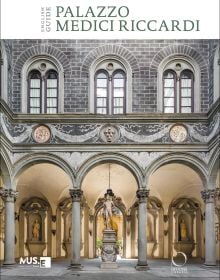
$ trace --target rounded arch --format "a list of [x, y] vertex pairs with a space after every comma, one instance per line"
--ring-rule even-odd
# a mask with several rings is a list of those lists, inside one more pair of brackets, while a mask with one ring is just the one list
[[135, 162], [134, 162], [129, 158], [125, 156], [120, 154], [116, 154], [102, 153], [103, 154], [98, 154], [86, 161], [81, 167], [78, 172], [76, 180], [77, 180], [78, 188], [82, 188], [81, 187], [83, 180], [89, 171], [94, 167], [100, 164], [105, 163], [109, 163], [109, 162], [118, 164], [123, 166], [129, 170], [133, 175], [137, 182], [138, 188], [142, 188], [143, 186], [143, 174], [141, 170], [137, 165]]
[[[25, 114], [28, 110], [27, 105], [28, 104], [27, 99], [28, 93], [27, 95], [28, 89], [27, 83], [29, 72], [29, 69], [32, 65], [42, 61], [48, 63], [52, 68], [52, 70], [56, 71], [58, 74], [58, 89], [59, 97], [58, 108], [58, 112], [60, 113], [64, 111], [64, 67], [62, 63], [55, 56], [46, 54], [38, 54], [40, 55], [35, 55], [28, 58], [24, 63], [21, 69], [20, 68], [21, 78], [21, 112]], [[31, 69], [30, 71], [35, 71], [35, 69]], [[40, 73], [39, 69], [36, 70]]]
[[34, 154], [29, 154], [29, 155], [22, 158], [15, 164], [14, 171], [13, 181], [15, 182], [14, 186], [16, 187], [16, 182], [19, 176], [24, 170], [33, 165], [39, 163], [50, 163], [55, 165], [59, 167], [67, 173], [68, 174], [71, 180], [72, 184], [73, 185], [69, 187], [72, 188], [75, 186], [75, 176], [74, 172], [70, 166], [62, 159], [55, 155], [50, 154], [46, 153], [32, 153]]
[[150, 67], [151, 71], [153, 69], [157, 70], [159, 65], [164, 59], [173, 55], [174, 56], [181, 56], [190, 58], [192, 60], [197, 62], [201, 70], [201, 72], [206, 73], [208, 73], [208, 66], [202, 55], [199, 53], [193, 48], [187, 45], [181, 44], [177, 44], [179, 45], [172, 44], [174, 45], [169, 45], [163, 48], [157, 53], [156, 53], [151, 62]]
[[125, 70], [127, 79], [126, 80], [126, 109], [127, 114], [132, 112], [132, 79], [135, 73], [135, 75], [140, 72], [138, 62], [136, 58], [130, 51], [123, 47], [118, 45], [113, 45], [109, 44], [107, 45], [101, 46], [94, 49], [86, 56], [82, 64], [81, 69], [81, 80], [83, 80], [83, 77], [89, 77], [89, 112], [94, 114], [94, 77], [97, 66], [101, 63], [109, 60], [114, 61], [121, 63]]
[[101, 57], [103, 57], [107, 55], [114, 56], [121, 58], [129, 64], [131, 68], [133, 73], [139, 71], [139, 66], [138, 62], [136, 58], [130, 51], [123, 47], [119, 45], [109, 44], [101, 46], [100, 46], [96, 48], [89, 52], [89, 53], [85, 58], [82, 64], [81, 69], [81, 73], [85, 75], [88, 74], [90, 67], [93, 62], [97, 60]]
[[176, 61], [177, 62], [181, 62], [181, 61], [186, 64], [189, 68], [189, 71], [192, 71], [194, 78], [194, 88], [193, 92], [194, 100], [194, 112], [200, 112], [201, 108], [200, 103], [201, 105], [200, 96], [200, 90], [201, 78], [200, 80], [201, 74], [200, 67], [196, 60], [188, 56], [180, 54], [174, 55], [176, 54], [172, 54], [172, 55], [167, 56], [162, 60], [158, 66], [157, 71], [158, 75], [156, 76], [158, 77], [157, 82], [157, 86], [158, 90], [157, 91], [157, 107], [160, 112], [164, 111], [163, 110], [162, 102], [163, 98], [163, 83], [162, 83], [164, 71], [168, 71], [164, 69], [166, 69], [167, 65], [172, 63]]
[[12, 176], [11, 164], [10, 160], [7, 154], [3, 148], [4, 147], [1, 147], [0, 162], [0, 176], [2, 177], [3, 185], [7, 188], [11, 188], [11, 174]]
[[185, 60], [193, 66], [195, 70], [194, 72], [195, 78], [195, 84], [194, 88], [196, 97], [195, 108], [194, 112], [199, 112], [201, 105], [201, 100], [206, 93], [206, 89], [203, 85], [203, 82], [207, 82], [208, 74], [208, 66], [202, 55], [193, 48], [187, 45], [183, 44], [175, 44], [173, 45], [169, 45], [163, 48], [157, 53], [156, 53], [151, 62], [150, 67], [150, 76], [155, 78], [155, 84], [157, 79], [158, 94], [157, 99], [157, 103], [158, 109], [160, 112], [162, 107], [161, 103], [161, 99], [162, 95], [161, 96], [162, 89], [161, 76], [161, 72], [164, 66], [170, 60], [179, 58]]
[[219, 157], [220, 157], [219, 147], [217, 145], [217, 148], [213, 151], [212, 156], [210, 159], [209, 164], [209, 182], [213, 189], [214, 188], [216, 187], [216, 183], [217, 175], [219, 171], [220, 165]]
[[171, 154], [167, 154], [161, 157], [154, 161], [146, 171], [146, 180], [149, 180], [150, 176], [158, 169], [163, 166], [167, 164], [174, 163], [179, 163], [187, 166], [191, 168], [198, 174], [201, 179], [204, 188], [207, 188], [207, 168], [203, 162], [199, 159], [192, 155], [190, 155], [182, 153], [173, 153]]

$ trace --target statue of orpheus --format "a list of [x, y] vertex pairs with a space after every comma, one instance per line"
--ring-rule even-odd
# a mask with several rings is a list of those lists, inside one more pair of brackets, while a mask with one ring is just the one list
[[33, 224], [33, 228], [32, 233], [33, 239], [39, 241], [40, 237], [40, 224], [38, 220], [39, 219], [36, 219]]
[[103, 214], [105, 229], [112, 229], [112, 209], [114, 206], [113, 199], [112, 201], [112, 196], [111, 196], [108, 194], [107, 193], [104, 204], [103, 205]]

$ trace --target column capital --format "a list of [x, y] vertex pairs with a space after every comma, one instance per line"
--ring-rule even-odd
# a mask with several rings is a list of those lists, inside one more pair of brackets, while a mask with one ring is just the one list
[[80, 202], [81, 200], [81, 196], [82, 198], [83, 191], [82, 191], [79, 189], [70, 189], [69, 192], [73, 202]]
[[14, 201], [15, 201], [18, 196], [18, 192], [14, 190], [5, 188], [1, 188], [0, 191], [0, 198], [1, 196], [3, 200], [6, 201], [7, 201], [11, 199]]
[[211, 189], [207, 190], [201, 191], [202, 199], [203, 199], [205, 203], [214, 203], [215, 199], [220, 194], [218, 194], [219, 192], [215, 189]]
[[138, 189], [136, 193], [138, 200], [139, 198], [139, 203], [143, 203], [146, 202], [146, 198], [150, 197], [149, 196], [149, 190], [145, 189], [139, 189], [139, 191]]

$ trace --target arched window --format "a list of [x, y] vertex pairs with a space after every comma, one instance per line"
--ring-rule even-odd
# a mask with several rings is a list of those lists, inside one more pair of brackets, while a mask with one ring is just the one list
[[122, 65], [117, 62], [108, 62], [110, 61], [100, 64], [95, 74], [95, 113], [100, 114], [121, 114], [125, 113], [125, 107], [126, 101], [125, 103], [126, 89], [126, 75]]
[[38, 61], [34, 63], [29, 67], [28, 80], [28, 100], [27, 104], [28, 112], [36, 114], [43, 113], [55, 114], [58, 113], [58, 72], [53, 64], [46, 61]]
[[183, 62], [178, 62], [174, 61], [176, 62], [169, 63], [163, 73], [163, 113], [190, 113], [194, 112], [194, 75], [192, 69], [187, 63]]

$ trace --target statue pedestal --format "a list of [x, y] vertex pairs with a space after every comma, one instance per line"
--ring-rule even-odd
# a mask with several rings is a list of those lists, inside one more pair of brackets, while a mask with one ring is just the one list
[[192, 257], [192, 251], [193, 251], [195, 247], [195, 243], [191, 241], [181, 241], [174, 243], [174, 247], [176, 251], [185, 253], [188, 258]]
[[30, 256], [34, 256], [41, 257], [43, 256], [43, 251], [44, 251], [46, 247], [46, 243], [44, 242], [35, 241], [31, 241], [27, 243], [27, 247], [29, 251]]
[[107, 230], [107, 229], [103, 231], [103, 243], [101, 255], [102, 262], [101, 264], [101, 268], [108, 269], [118, 268], [116, 261], [117, 257], [117, 253], [116, 240], [117, 240], [116, 233], [114, 230]]

